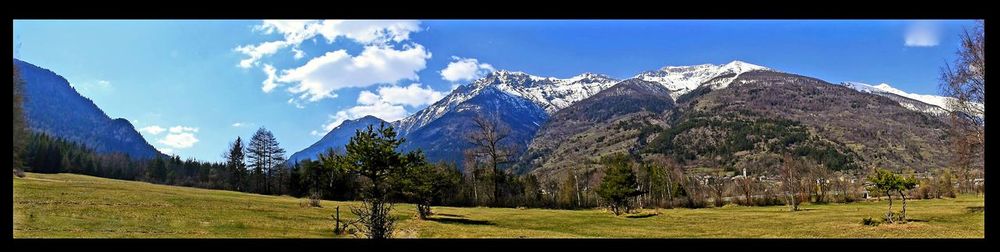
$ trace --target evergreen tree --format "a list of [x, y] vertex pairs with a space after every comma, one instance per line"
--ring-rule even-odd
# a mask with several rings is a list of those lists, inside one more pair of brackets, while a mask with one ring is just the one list
[[247, 171], [245, 161], [244, 146], [240, 137], [236, 137], [238, 138], [230, 145], [230, 149], [225, 155], [227, 161], [226, 163], [226, 167], [228, 171], [228, 188], [238, 191], [245, 191], [245, 179]]
[[645, 193], [644, 191], [638, 190], [638, 184], [636, 180], [636, 176], [632, 168], [632, 163], [628, 156], [620, 153], [602, 158], [602, 163], [605, 167], [605, 175], [597, 191], [598, 195], [605, 200], [615, 215], [631, 212], [631, 200], [636, 197]]

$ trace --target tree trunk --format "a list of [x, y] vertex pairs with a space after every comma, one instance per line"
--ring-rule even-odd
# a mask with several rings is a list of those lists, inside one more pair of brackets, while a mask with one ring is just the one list
[[893, 217], [892, 210], [891, 212], [892, 206], [892, 199], [891, 192], [887, 191], [886, 192], [887, 197], [888, 195], [889, 206], [887, 215], [886, 216], [886, 220], [887, 218], [888, 222], [892, 223], [894, 222]]
[[906, 198], [902, 190], [898, 190], [899, 194], [902, 199], [902, 209], [900, 215], [900, 220], [902, 223], [906, 223]]

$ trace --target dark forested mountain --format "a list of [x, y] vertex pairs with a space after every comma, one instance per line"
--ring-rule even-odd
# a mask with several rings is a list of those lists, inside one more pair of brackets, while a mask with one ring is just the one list
[[122, 118], [112, 119], [89, 99], [82, 96], [72, 87], [66, 79], [51, 71], [14, 58], [14, 64], [18, 69], [25, 84], [25, 93], [24, 109], [28, 122], [29, 128], [34, 131], [80, 143], [100, 153], [108, 153], [117, 152], [124, 153], [132, 157], [147, 158], [163, 155], [152, 146], [139, 134], [128, 120]]
[[365, 130], [370, 124], [375, 128], [385, 121], [373, 116], [367, 116], [353, 120], [347, 120], [343, 122], [338, 126], [333, 129], [317, 142], [302, 150], [291, 155], [288, 161], [291, 163], [299, 162], [305, 159], [317, 160], [319, 154], [324, 153], [331, 148], [339, 153], [343, 153], [345, 146], [357, 130]]

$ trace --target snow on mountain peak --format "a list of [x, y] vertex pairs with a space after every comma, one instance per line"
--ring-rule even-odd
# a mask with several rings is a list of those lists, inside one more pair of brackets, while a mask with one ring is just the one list
[[635, 77], [642, 80], [658, 83], [662, 85], [671, 91], [670, 96], [674, 99], [699, 87], [706, 82], [722, 76], [728, 76], [712, 83], [713, 87], [718, 89], [727, 87], [730, 82], [740, 74], [755, 70], [772, 70], [765, 67], [737, 60], [721, 65], [706, 64], [687, 66], [665, 66], [656, 71], [649, 71], [642, 73]]
[[482, 78], [474, 81], [469, 85], [457, 89], [436, 103], [398, 122], [399, 126], [404, 132], [421, 127], [442, 116], [463, 102], [476, 96], [485, 90], [492, 88], [506, 93], [513, 97], [523, 98], [535, 104], [544, 109], [546, 113], [551, 114], [576, 102], [612, 86], [619, 81], [607, 76], [588, 72], [572, 77], [564, 79], [552, 77], [541, 77], [518, 71], [511, 71], [501, 69], [493, 72]]
[[937, 108], [923, 109], [918, 108], [915, 105], [903, 102], [898, 102], [903, 106], [909, 109], [921, 112], [925, 112], [935, 114], [942, 114], [949, 111], [947, 104], [952, 98], [940, 96], [909, 93], [893, 87], [886, 83], [881, 83], [877, 85], [872, 85], [859, 82], [842, 82], [841, 85], [854, 89], [861, 92], [870, 93], [880, 95], [892, 94], [921, 102], [935, 107]]

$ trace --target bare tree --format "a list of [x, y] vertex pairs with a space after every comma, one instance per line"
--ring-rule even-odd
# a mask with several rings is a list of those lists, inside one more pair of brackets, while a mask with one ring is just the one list
[[782, 188], [787, 196], [788, 202], [791, 206], [793, 211], [797, 211], [800, 203], [800, 195], [802, 190], [801, 175], [802, 165], [800, 159], [787, 155], [782, 160], [782, 164], [780, 168], [780, 172], [782, 181]]
[[956, 53], [958, 57], [953, 64], [946, 64], [941, 70], [941, 91], [943, 95], [953, 98], [947, 105], [951, 112], [951, 121], [953, 133], [952, 143], [954, 155], [953, 166], [958, 169], [960, 180], [960, 189], [967, 192], [971, 189], [971, 168], [978, 165], [982, 157], [984, 140], [985, 116], [985, 34], [983, 20], [979, 22], [972, 30], [967, 29], [960, 35], [961, 47]]
[[502, 165], [509, 163], [512, 153], [512, 149], [507, 145], [505, 140], [510, 136], [511, 129], [499, 120], [495, 114], [486, 115], [478, 114], [473, 119], [473, 123], [474, 129], [467, 136], [468, 140], [474, 145], [473, 151], [477, 157], [482, 157], [486, 159], [490, 168], [492, 168], [494, 185], [493, 196], [493, 201], [494, 205], [499, 205], [501, 194]]

